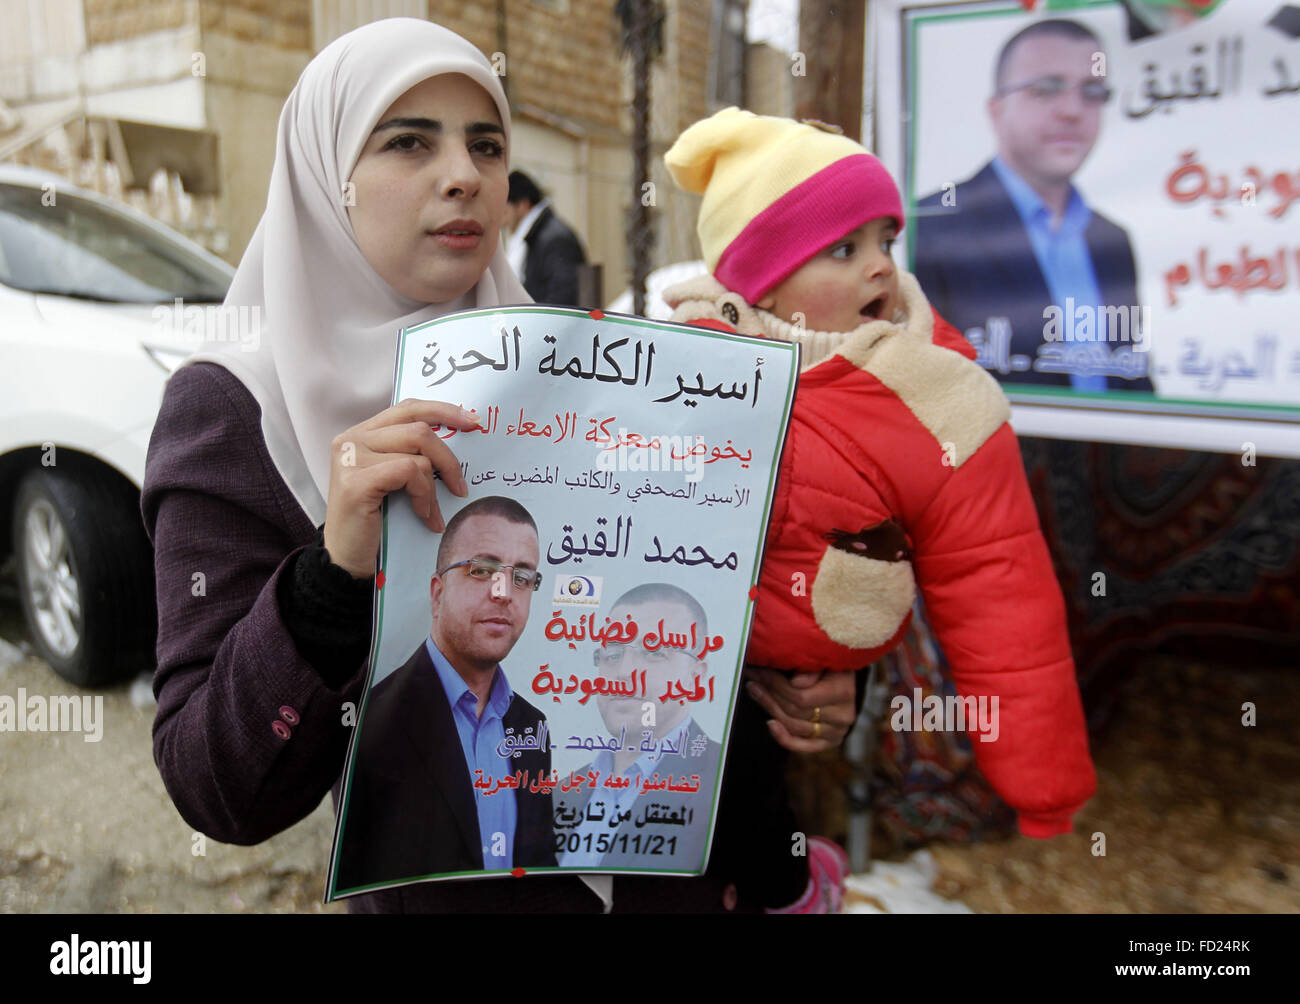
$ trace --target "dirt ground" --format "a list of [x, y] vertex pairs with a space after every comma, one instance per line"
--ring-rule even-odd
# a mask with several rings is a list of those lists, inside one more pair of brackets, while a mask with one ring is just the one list
[[[1047, 841], [1015, 837], [996, 844], [929, 847], [940, 869], [934, 890], [982, 913], [1063, 912], [1185, 913], [1300, 912], [1300, 668], [1253, 669], [1158, 660], [1144, 664], [1127, 686], [1115, 722], [1093, 745], [1099, 792], [1075, 819], [1074, 833]], [[1255, 705], [1256, 725], [1242, 725], [1246, 701]], [[1105, 836], [1105, 856], [1093, 855], [1097, 833]]]
[[[127, 684], [104, 690], [102, 739], [88, 743], [81, 734], [0, 732], [0, 912], [177, 913], [302, 912], [347, 912], [343, 904], [321, 904], [334, 820], [328, 797], [304, 821], [257, 847], [240, 847], [209, 841], [197, 845], [194, 831], [181, 819], [166, 792], [152, 757], [151, 725], [155, 709]], [[81, 694], [38, 659], [27, 656], [8, 666], [0, 655], [0, 694], [16, 697], [19, 688], [45, 696]], [[0, 637], [20, 646], [28, 638], [15, 600], [0, 593]]]
[[[930, 846], [938, 869], [933, 891], [982, 912], [1300, 912], [1300, 672], [1204, 667], [1168, 661], [1148, 664], [1133, 681], [1109, 733], [1093, 744], [1100, 789], [1067, 836], [1041, 842], [1020, 838], [972, 846]], [[344, 906], [321, 904], [333, 819], [328, 797], [307, 819], [275, 838], [251, 849], [195, 840], [197, 834], [177, 815], [152, 761], [150, 731], [154, 707], [128, 684], [104, 691], [103, 738], [94, 744], [77, 734], [0, 732], [0, 912], [344, 912]], [[75, 691], [36, 658], [0, 652], [0, 694], [69, 695]], [[11, 594], [0, 590], [0, 637], [21, 648], [27, 636]], [[1242, 725], [1242, 702], [1255, 702], [1257, 725]], [[1105, 835], [1105, 856], [1095, 855], [1096, 834]]]

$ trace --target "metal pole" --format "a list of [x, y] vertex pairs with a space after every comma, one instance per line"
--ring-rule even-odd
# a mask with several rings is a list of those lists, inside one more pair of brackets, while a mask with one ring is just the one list
[[870, 867], [870, 842], [872, 823], [871, 782], [884, 687], [877, 685], [878, 662], [870, 667], [863, 708], [846, 744], [845, 755], [854, 770], [848, 786], [849, 815], [848, 824], [848, 850], [851, 871], [856, 874], [864, 872]]
[[650, 62], [651, 0], [634, 0], [632, 43], [634, 81], [634, 135], [633, 139], [634, 175], [633, 207], [630, 217], [629, 249], [631, 253], [632, 267], [633, 313], [643, 316], [645, 308], [645, 286], [649, 271], [649, 253], [653, 240], [649, 206], [643, 196], [649, 177], [650, 139]]

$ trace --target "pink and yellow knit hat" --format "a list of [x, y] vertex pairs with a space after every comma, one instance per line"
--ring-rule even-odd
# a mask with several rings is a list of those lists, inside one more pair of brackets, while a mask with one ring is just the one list
[[753, 304], [830, 243], [875, 218], [893, 216], [901, 229], [904, 221], [899, 190], [881, 162], [859, 144], [844, 136], [789, 119], [756, 115], [732, 106], [685, 129], [664, 157], [673, 180], [684, 190], [704, 195], [696, 227], [706, 262], [715, 279]]

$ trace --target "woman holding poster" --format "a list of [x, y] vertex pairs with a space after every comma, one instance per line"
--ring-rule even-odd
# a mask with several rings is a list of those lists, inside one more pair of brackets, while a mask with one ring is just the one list
[[[453, 404], [411, 400], [389, 407], [397, 330], [459, 311], [529, 301], [497, 243], [506, 204], [510, 107], [488, 60], [464, 39], [427, 21], [396, 19], [369, 24], [329, 44], [305, 69], [281, 116], [266, 211], [236, 274], [227, 303], [249, 305], [265, 324], [257, 339], [205, 347], [172, 376], [151, 443], [141, 507], [155, 547], [159, 614], [155, 758], [178, 811], [197, 829], [227, 843], [256, 844], [303, 819], [338, 782], [366, 677], [383, 503], [391, 492], [405, 490], [434, 547], [445, 525], [436, 502], [436, 478], [459, 497], [468, 490], [456, 458], [431, 429], [475, 429], [479, 417]], [[619, 877], [602, 883], [565, 875], [424, 884], [350, 899], [355, 912], [521, 911], [677, 910], [758, 910], [794, 901], [802, 890], [775, 887], [745, 845], [755, 808], [729, 804], [725, 795], [708, 873], [693, 879]], [[784, 677], [760, 676], [762, 708], [742, 696], [735, 735], [743, 780], [754, 742], [771, 743], [764, 718], [784, 744], [802, 750], [837, 746], [853, 717], [852, 675]], [[794, 738], [816, 709], [823, 725], [817, 743]], [[782, 777], [758, 778], [773, 803], [784, 801]]]

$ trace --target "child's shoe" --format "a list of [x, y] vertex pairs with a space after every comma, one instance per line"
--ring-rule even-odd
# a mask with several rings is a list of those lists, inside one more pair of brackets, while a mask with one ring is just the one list
[[775, 914], [839, 914], [843, 901], [844, 883], [850, 871], [849, 859], [846, 852], [837, 844], [823, 837], [811, 837], [808, 842], [809, 881], [804, 893], [795, 903], [783, 908], [769, 909], [764, 912]]

